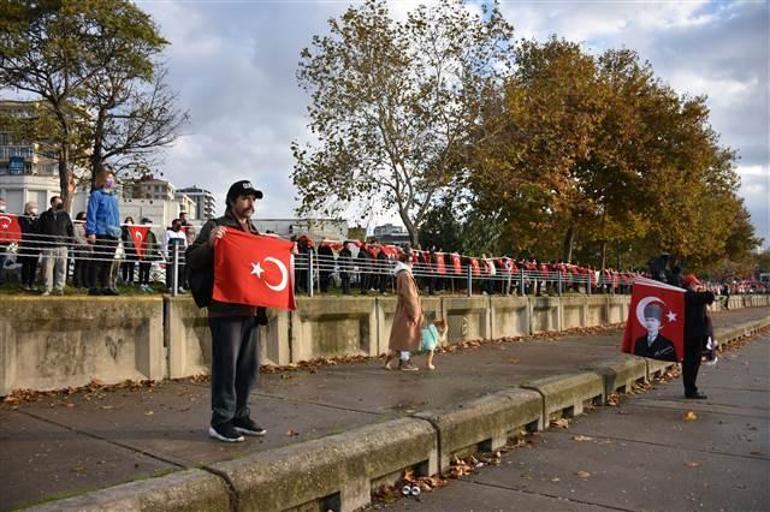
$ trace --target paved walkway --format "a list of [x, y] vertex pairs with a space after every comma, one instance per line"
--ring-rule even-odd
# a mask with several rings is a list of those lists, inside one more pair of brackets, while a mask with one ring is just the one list
[[[704, 402], [682, 400], [680, 381], [660, 385], [646, 394], [626, 399], [617, 407], [599, 407], [594, 413], [576, 418], [569, 430], [552, 429], [532, 437], [533, 444], [508, 452], [499, 466], [489, 466], [462, 480], [450, 480], [446, 487], [420, 497], [420, 501], [405, 498], [389, 506], [372, 506], [378, 510], [464, 511], [531, 510], [596, 512], [607, 511], [770, 511], [770, 336], [765, 335], [739, 351], [727, 354], [714, 368], [704, 367], [698, 383], [710, 398]], [[689, 410], [696, 415], [693, 421], [683, 420]]]
[[[251, 399], [253, 415], [268, 431], [267, 437], [227, 446], [207, 439], [206, 431], [209, 414], [208, 382], [165, 382], [151, 388], [83, 391], [67, 396], [48, 397], [13, 408], [0, 406], [0, 497], [0, 509], [4, 510], [45, 499], [69, 495], [244, 455], [341, 432], [351, 428], [409, 414], [425, 408], [439, 408], [472, 399], [532, 379], [574, 370], [617, 355], [622, 331], [616, 330], [594, 335], [568, 335], [522, 342], [490, 344], [478, 349], [436, 355], [437, 372], [385, 372], [378, 361], [320, 368], [315, 374], [303, 371], [264, 375]], [[717, 328], [770, 317], [770, 307], [718, 313], [714, 318]], [[674, 384], [669, 393], [678, 396], [680, 389]]]

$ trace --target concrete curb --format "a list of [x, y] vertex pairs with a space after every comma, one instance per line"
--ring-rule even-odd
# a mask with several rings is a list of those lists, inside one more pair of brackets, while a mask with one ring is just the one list
[[220, 477], [199, 469], [191, 469], [155, 478], [127, 483], [66, 499], [54, 501], [27, 509], [36, 512], [71, 511], [86, 512], [109, 511], [139, 511], [146, 512], [180, 510], [194, 510], [218, 512], [227, 512], [231, 510], [230, 496], [226, 485]]
[[404, 468], [416, 467], [418, 474], [435, 474], [438, 469], [438, 454], [435, 431], [427, 421], [410, 417], [362, 427], [340, 434], [259, 453], [232, 461], [212, 465], [211, 469], [228, 478], [238, 496], [238, 511], [276, 511], [308, 506], [320, 501], [321, 510], [353, 511], [370, 503], [372, 489], [386, 483], [393, 483], [399, 479]]
[[617, 392], [629, 392], [635, 383], [648, 381], [648, 366], [643, 358], [635, 356], [619, 356], [619, 357], [593, 364], [583, 369], [596, 373], [602, 377], [604, 381], [604, 396], [607, 397], [611, 394]]
[[520, 386], [525, 389], [531, 389], [537, 391], [543, 397], [543, 424], [548, 425], [552, 416], [560, 416], [571, 417], [582, 414], [585, 402], [604, 402], [606, 398], [604, 378], [596, 373], [592, 372], [579, 373], [559, 375], [531, 381]]
[[534, 391], [514, 388], [489, 395], [444, 411], [426, 411], [418, 413], [415, 417], [424, 419], [430, 422], [436, 430], [439, 454], [439, 470], [443, 472], [449, 468], [453, 457], [481, 451], [493, 451], [502, 447], [507, 443], [509, 434], [523, 428], [533, 431], [543, 430], [543, 401], [541, 395]]

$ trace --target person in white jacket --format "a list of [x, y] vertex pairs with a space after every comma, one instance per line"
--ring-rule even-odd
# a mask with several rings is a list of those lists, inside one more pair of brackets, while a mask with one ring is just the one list
[[169, 292], [173, 292], [173, 258], [174, 246], [178, 247], [178, 256], [179, 260], [178, 269], [177, 291], [184, 294], [186, 291], [183, 286], [185, 273], [184, 259], [184, 255], [187, 244], [186, 236], [182, 228], [182, 222], [179, 218], [172, 221], [171, 227], [166, 230], [164, 237], [164, 242], [162, 248], [164, 258], [166, 262], [166, 284]]

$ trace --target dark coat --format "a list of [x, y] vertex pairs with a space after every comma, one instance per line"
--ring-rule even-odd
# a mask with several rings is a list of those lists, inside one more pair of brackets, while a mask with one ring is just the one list
[[672, 341], [658, 334], [652, 344], [648, 345], [647, 340], [647, 336], [643, 336], [637, 339], [634, 348], [634, 354], [638, 356], [647, 357], [660, 360], [677, 362], [678, 360], [675, 348]]
[[19, 216], [19, 221], [22, 233], [22, 238], [19, 249], [19, 254], [26, 256], [38, 256], [40, 252], [39, 235], [39, 217], [25, 216]]
[[68, 213], [62, 210], [56, 211], [49, 209], [42, 213], [39, 219], [39, 232], [42, 236], [43, 248], [71, 245], [75, 242], [74, 233], [74, 226]]
[[346, 247], [339, 252], [338, 261], [339, 268], [341, 273], [347, 273], [351, 271], [352, 265], [352, 254], [350, 250]]
[[685, 340], [705, 340], [708, 335], [707, 316], [706, 306], [712, 304], [716, 298], [712, 292], [703, 292], [687, 291], [684, 296], [685, 300], [685, 326], [684, 330]]

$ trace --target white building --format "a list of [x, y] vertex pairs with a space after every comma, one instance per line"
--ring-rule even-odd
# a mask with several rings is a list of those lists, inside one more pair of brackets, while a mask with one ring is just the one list
[[213, 218], [217, 216], [216, 207], [216, 202], [213, 194], [209, 191], [195, 186], [179, 189], [177, 192], [185, 195], [196, 204], [195, 210], [185, 210], [194, 218], [203, 220]]
[[272, 232], [286, 238], [291, 238], [292, 236], [307, 235], [314, 240], [319, 240], [325, 238], [333, 240], [342, 241], [347, 238], [348, 228], [348, 224], [346, 220], [328, 219], [251, 219], [260, 232]]

